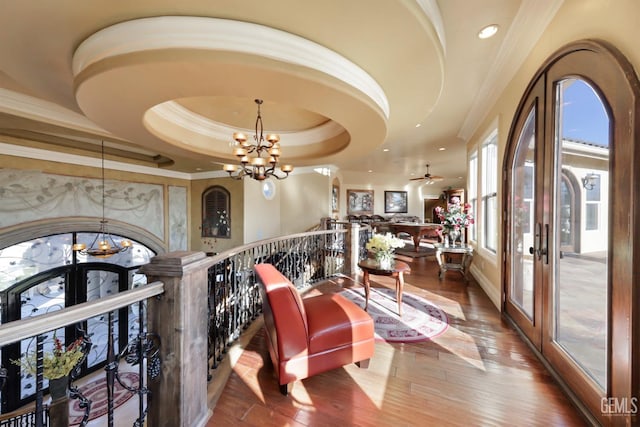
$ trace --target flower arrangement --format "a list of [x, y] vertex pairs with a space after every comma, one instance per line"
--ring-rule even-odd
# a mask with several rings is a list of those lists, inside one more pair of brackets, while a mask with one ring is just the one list
[[459, 231], [463, 228], [466, 228], [470, 225], [474, 224], [474, 218], [470, 211], [471, 209], [471, 204], [466, 203], [462, 205], [458, 197], [453, 197], [446, 210], [439, 206], [435, 208], [436, 213], [438, 216], [445, 232]]
[[[82, 349], [83, 338], [80, 338], [65, 348], [60, 340], [54, 335], [54, 347], [52, 353], [45, 353], [43, 359], [43, 376], [49, 380], [61, 378], [68, 376], [75, 367], [82, 359], [84, 356]], [[16, 360], [12, 360], [13, 363], [19, 366], [28, 373], [36, 375], [36, 354], [32, 353], [23, 359]]]
[[217, 214], [218, 218], [216, 226], [218, 227], [218, 235], [223, 235], [223, 236], [227, 235], [228, 231], [228, 220], [226, 210], [221, 210], [223, 211], [217, 211]]
[[396, 248], [400, 248], [404, 246], [404, 241], [394, 236], [390, 232], [385, 234], [374, 234], [369, 240], [366, 245], [366, 249], [374, 253], [377, 259], [384, 257], [391, 257], [393, 253]]

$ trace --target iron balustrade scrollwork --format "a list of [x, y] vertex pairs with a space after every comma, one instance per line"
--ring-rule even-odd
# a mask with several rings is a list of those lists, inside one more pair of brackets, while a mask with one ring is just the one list
[[258, 242], [213, 256], [217, 262], [208, 269], [209, 311], [208, 336], [210, 368], [215, 369], [224, 358], [229, 348], [262, 312], [262, 302], [253, 267], [260, 263], [272, 263], [299, 289], [307, 288], [315, 283], [343, 273], [344, 269], [345, 237], [347, 230], [343, 227], [336, 227], [329, 230], [311, 232]]
[[73, 385], [73, 383], [80, 375], [82, 365], [87, 360], [92, 344], [89, 334], [79, 327], [76, 327], [78, 334], [81, 339], [80, 347], [83, 354], [82, 358], [80, 360], [72, 370], [70, 374], [69, 389], [69, 399], [74, 400], [79, 400], [79, 409], [84, 410], [84, 414], [79, 426], [81, 427], [85, 427], [89, 419], [92, 401], [84, 395], [78, 386]]
[[[26, 425], [39, 426], [50, 426], [49, 413], [49, 406], [44, 404], [43, 398], [44, 384], [44, 341], [50, 337], [50, 332], [75, 324], [76, 336], [81, 338], [80, 346], [83, 356], [70, 372], [69, 398], [80, 400], [80, 408], [86, 411], [80, 426], [85, 425], [91, 409], [91, 401], [81, 393], [82, 388], [74, 387], [73, 382], [81, 371], [81, 366], [87, 363], [87, 357], [93, 345], [88, 334], [78, 325], [85, 325], [87, 320], [103, 313], [108, 313], [109, 340], [108, 345], [109, 356], [106, 367], [109, 420], [109, 426], [113, 426], [113, 381], [117, 379], [124, 388], [139, 395], [141, 401], [143, 395], [149, 395], [144, 383], [145, 376], [142, 366], [146, 367], [147, 378], [151, 380], [157, 377], [160, 370], [159, 351], [160, 339], [157, 335], [145, 331], [143, 311], [146, 299], [160, 295], [164, 292], [164, 283], [156, 282], [104, 298], [100, 301], [90, 301], [77, 306], [64, 308], [48, 315], [18, 320], [0, 326], [0, 348], [32, 338], [35, 343], [35, 408], [28, 412], [13, 415], [7, 414], [8, 419], [0, 416], [0, 426]], [[116, 322], [112, 313], [131, 306], [138, 303], [140, 325], [137, 338], [131, 342], [122, 356], [128, 363], [139, 364], [139, 383], [136, 388], [122, 382], [118, 375], [119, 357], [114, 354], [114, 340], [113, 327]], [[147, 410], [141, 403], [138, 416], [133, 425], [142, 427]], [[19, 368], [12, 363], [7, 375], [20, 375]], [[30, 331], [34, 335], [25, 337], [23, 331]]]

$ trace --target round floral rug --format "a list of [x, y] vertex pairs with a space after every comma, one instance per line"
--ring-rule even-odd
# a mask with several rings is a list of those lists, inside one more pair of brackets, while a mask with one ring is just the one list
[[[89, 416], [89, 421], [106, 414], [108, 410], [106, 380], [105, 376], [100, 376], [99, 378], [80, 387], [79, 388], [83, 395], [92, 401], [91, 406], [91, 410]], [[81, 409], [79, 400], [70, 400], [69, 411], [69, 425], [71, 426], [80, 424], [84, 415], [84, 409]], [[126, 389], [116, 380], [114, 383], [114, 408], [116, 408], [124, 403], [131, 398], [134, 394]], [[119, 374], [123, 383], [130, 387], [137, 387], [139, 382], [139, 377], [137, 373], [133, 372], [122, 372]]]
[[[395, 289], [371, 287], [370, 294], [368, 312], [374, 320], [376, 339], [391, 342], [417, 342], [432, 339], [444, 333], [448, 327], [448, 319], [446, 313], [435, 304], [421, 297], [403, 291], [402, 308], [402, 318], [397, 313], [398, 307], [395, 296]], [[365, 306], [364, 288], [345, 289], [341, 294], [361, 307]]]

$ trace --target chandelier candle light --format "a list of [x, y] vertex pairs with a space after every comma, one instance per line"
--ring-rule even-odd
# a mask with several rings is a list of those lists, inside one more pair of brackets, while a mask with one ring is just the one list
[[[255, 98], [255, 102], [258, 106], [254, 138], [256, 144], [251, 144], [247, 142], [247, 136], [241, 132], [236, 132], [232, 135], [235, 142], [233, 153], [240, 160], [240, 166], [229, 164], [224, 164], [223, 169], [228, 173], [231, 178], [240, 180], [247, 176], [259, 181], [262, 181], [270, 177], [274, 177], [278, 179], [285, 179], [293, 169], [293, 165], [285, 164], [279, 168], [286, 175], [282, 176], [278, 175], [275, 170], [281, 153], [280, 148], [280, 136], [277, 134], [269, 134], [264, 137], [263, 132], [263, 126], [260, 109], [263, 100]], [[250, 159], [248, 154], [254, 154], [255, 152], [256, 156]]]
[[100, 258], [107, 258], [115, 254], [128, 250], [132, 245], [131, 241], [125, 239], [121, 241], [120, 246], [117, 245], [113, 237], [108, 231], [108, 222], [105, 218], [105, 179], [104, 156], [104, 141], [102, 141], [101, 150], [101, 169], [102, 173], [101, 177], [102, 185], [102, 219], [100, 223], [99, 231], [94, 239], [88, 248], [85, 243], [77, 243], [72, 246], [73, 250], [83, 255], [88, 255]]

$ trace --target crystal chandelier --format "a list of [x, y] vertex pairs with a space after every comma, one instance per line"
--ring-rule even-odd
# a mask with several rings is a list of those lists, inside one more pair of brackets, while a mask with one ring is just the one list
[[[241, 132], [236, 132], [232, 135], [235, 141], [233, 154], [239, 158], [240, 166], [225, 164], [222, 169], [228, 173], [231, 178], [240, 180], [247, 176], [259, 181], [262, 181], [270, 177], [274, 177], [278, 179], [285, 179], [293, 169], [292, 165], [286, 164], [281, 166], [280, 169], [285, 175], [281, 176], [276, 173], [276, 168], [280, 154], [280, 146], [279, 142], [280, 138], [278, 134], [269, 134], [264, 137], [262, 120], [260, 112], [260, 107], [263, 102], [261, 99], [254, 99], [257, 106], [257, 116], [255, 126], [255, 132], [254, 136], [255, 144], [251, 144], [247, 142], [247, 136]], [[252, 158], [249, 157], [250, 154], [256, 154]]]
[[128, 250], [133, 245], [130, 241], [125, 239], [121, 241], [120, 245], [117, 245], [113, 237], [108, 231], [108, 222], [105, 218], [105, 179], [104, 156], [104, 141], [102, 141], [101, 149], [102, 193], [102, 219], [100, 222], [100, 229], [96, 236], [87, 249], [87, 244], [81, 243], [77, 243], [73, 245], [73, 250], [83, 255], [88, 255], [100, 258], [107, 258], [115, 254]]

